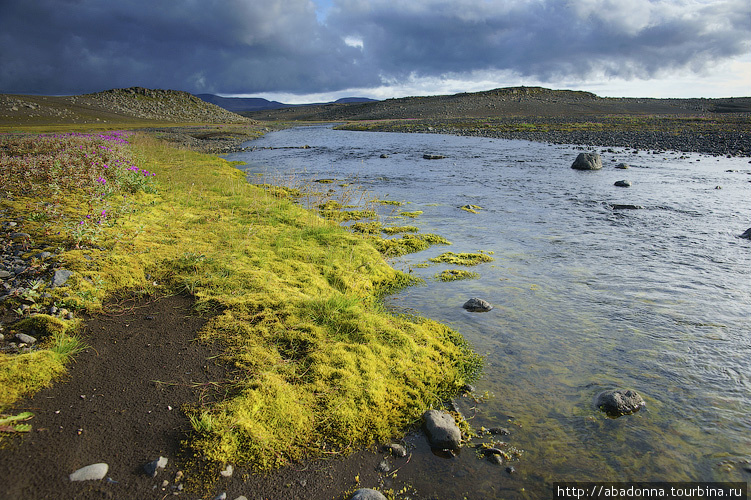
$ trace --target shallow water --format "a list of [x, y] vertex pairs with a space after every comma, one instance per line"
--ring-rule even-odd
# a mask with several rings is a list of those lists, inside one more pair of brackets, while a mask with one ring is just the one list
[[[418, 226], [423, 233], [438, 233], [454, 243], [392, 260], [396, 267], [425, 278], [427, 285], [412, 287], [388, 299], [388, 305], [439, 320], [461, 332], [486, 359], [483, 377], [475, 384], [479, 393], [489, 392], [490, 399], [476, 404], [464, 397], [459, 403], [474, 427], [505, 426], [512, 432], [504, 439], [523, 452], [512, 475], [467, 451], [452, 459], [438, 458], [414, 437], [406, 439], [414, 446], [413, 456], [392, 484], [410, 483], [420, 495], [447, 498], [540, 498], [549, 494], [553, 481], [747, 481], [751, 475], [744, 468], [751, 457], [751, 380], [748, 367], [751, 356], [751, 242], [737, 237], [751, 225], [751, 166], [747, 158], [718, 158], [695, 154], [638, 152], [620, 147], [603, 153], [604, 170], [584, 173], [569, 168], [580, 148], [518, 141], [437, 135], [336, 131], [320, 125], [271, 133], [247, 145], [278, 148], [309, 145], [310, 149], [261, 149], [226, 156], [243, 162], [252, 182], [307, 181], [331, 177], [339, 182], [321, 185], [325, 191], [347, 182], [363, 186], [372, 198], [410, 202], [402, 207], [380, 206], [385, 223]], [[443, 283], [432, 278], [438, 271], [458, 266], [416, 266], [447, 250], [458, 252], [492, 251], [495, 261], [470, 268], [481, 275], [480, 279]], [[593, 400], [602, 389], [633, 388], [645, 398], [647, 407], [635, 414], [610, 420], [594, 407]], [[469, 313], [460, 306], [471, 297], [483, 297], [496, 307], [488, 313]], [[396, 219], [399, 211], [424, 211], [417, 219]], [[483, 207], [476, 215], [457, 208], [467, 204]], [[613, 204], [638, 205], [641, 209], [613, 210]], [[423, 160], [423, 153], [446, 155], [442, 160]], [[631, 179], [631, 188], [614, 187], [614, 181]], [[620, 161], [632, 165], [627, 171], [614, 168]]]

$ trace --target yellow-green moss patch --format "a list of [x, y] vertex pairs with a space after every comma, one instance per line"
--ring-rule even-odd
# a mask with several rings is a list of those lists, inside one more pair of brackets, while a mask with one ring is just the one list
[[439, 263], [445, 263], [454, 265], [473, 266], [485, 262], [489, 262], [494, 260], [487, 252], [469, 253], [462, 253], [446, 252], [436, 257], [428, 259], [430, 262]]
[[399, 216], [404, 217], [416, 218], [417, 217], [422, 214], [423, 214], [423, 211], [413, 211], [409, 212], [405, 211], [399, 213]]
[[465, 270], [453, 269], [445, 270], [435, 275], [435, 278], [440, 281], [446, 282], [462, 280], [479, 278], [479, 273], [469, 271]]
[[415, 226], [393, 226], [391, 227], [384, 227], [382, 230], [384, 234], [391, 235], [403, 233], [417, 233], [419, 230], [419, 228]]
[[452, 243], [440, 236], [430, 233], [425, 234], [406, 234], [399, 238], [385, 239], [378, 239], [372, 240], [375, 246], [385, 257], [394, 257], [417, 252], [424, 250], [435, 244], [440, 244], [449, 245]]
[[[201, 338], [227, 346], [222, 356], [238, 376], [222, 402], [187, 409], [195, 432], [185, 442], [197, 454], [218, 462], [231, 462], [266, 469], [306, 456], [345, 451], [398, 435], [430, 406], [437, 404], [477, 375], [481, 362], [460, 335], [442, 324], [419, 318], [395, 316], [385, 311], [379, 297], [416, 281], [389, 266], [376, 246], [380, 238], [354, 233], [338, 223], [349, 218], [377, 217], [374, 211], [325, 210], [331, 221], [299, 206], [286, 191], [248, 185], [244, 173], [216, 157], [171, 148], [146, 136], [133, 136], [129, 148], [137, 167], [155, 173], [154, 190], [107, 200], [113, 212], [91, 243], [82, 240], [78, 247], [68, 238], [53, 239], [59, 225], [80, 215], [76, 210], [83, 198], [59, 197], [60, 213], [73, 215], [38, 220], [34, 236], [64, 247], [60, 264], [75, 273], [65, 291], [72, 306], [96, 311], [105, 296], [163, 288], [193, 294], [197, 310], [218, 311], [201, 333]], [[51, 349], [0, 360], [0, 387], [40, 387], [60, 373], [56, 351]], [[436, 235], [411, 236], [403, 247], [447, 242]], [[19, 195], [13, 207], [23, 217], [40, 200]], [[19, 385], [19, 372], [35, 378]]]
[[468, 204], [460, 207], [459, 208], [470, 213], [474, 213], [474, 214], [478, 213], [479, 210], [482, 210], [482, 207], [475, 205]]

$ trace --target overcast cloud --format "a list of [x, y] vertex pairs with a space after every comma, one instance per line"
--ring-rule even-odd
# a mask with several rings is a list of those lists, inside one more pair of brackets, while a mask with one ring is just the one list
[[751, 52], [751, 1], [739, 0], [341, 0], [314, 2], [307, 0], [2, 0], [0, 7], [0, 92], [59, 94], [82, 93], [120, 87], [139, 86], [225, 94], [331, 94], [356, 89], [380, 98], [416, 90], [420, 93], [440, 93], [445, 86], [470, 91], [522, 83], [574, 88], [610, 81], [628, 82], [677, 77], [692, 80], [735, 68], [736, 73], [724, 77], [751, 84], [747, 57]]

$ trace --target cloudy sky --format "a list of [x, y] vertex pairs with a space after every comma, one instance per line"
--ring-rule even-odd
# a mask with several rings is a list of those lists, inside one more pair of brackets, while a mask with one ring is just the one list
[[268, 97], [286, 102], [328, 101], [345, 96], [383, 98], [485, 90], [499, 87], [530, 85], [591, 91], [603, 96], [676, 97], [751, 96], [751, 3], [747, 0], [116, 0], [0, 0], [0, 93], [75, 94], [132, 86], [179, 89], [195, 93]]

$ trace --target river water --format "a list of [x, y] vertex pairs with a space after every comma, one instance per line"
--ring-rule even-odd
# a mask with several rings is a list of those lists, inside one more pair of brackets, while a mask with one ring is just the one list
[[[385, 224], [418, 226], [423, 233], [437, 233], [454, 243], [391, 260], [393, 266], [424, 278], [427, 286], [415, 286], [387, 299], [388, 306], [440, 320], [463, 334], [486, 359], [482, 378], [476, 383], [477, 393], [489, 396], [477, 402], [460, 397], [459, 406], [475, 428], [501, 426], [511, 431], [502, 439], [521, 452], [512, 474], [466, 450], [450, 460], [432, 455], [417, 435], [405, 438], [414, 455], [396, 476], [387, 478], [386, 487], [409, 485], [419, 498], [545, 498], [556, 481], [748, 481], [751, 453], [751, 241], [737, 237], [751, 225], [751, 166], [747, 158], [721, 158], [685, 153], [600, 149], [605, 167], [599, 171], [577, 172], [569, 167], [581, 149], [575, 146], [441, 135], [337, 131], [323, 125], [272, 132], [248, 145], [258, 149], [226, 156], [244, 162], [251, 181], [276, 183], [336, 179], [321, 189], [340, 189], [339, 184], [361, 185], [372, 199], [402, 201], [402, 206], [379, 205]], [[446, 251], [493, 252], [494, 261], [471, 268], [480, 278], [446, 283], [434, 279], [435, 273], [458, 266], [420, 264]], [[612, 420], [593, 406], [597, 393], [614, 388], [636, 389], [648, 403], [642, 411]], [[489, 313], [469, 313], [460, 306], [471, 297], [483, 298], [495, 306]], [[398, 219], [400, 211], [423, 211], [417, 218]], [[483, 207], [475, 215], [459, 208], [468, 204]], [[630, 189], [613, 186], [619, 179], [630, 179]], [[445, 155], [445, 159], [423, 160], [424, 153]], [[613, 205], [636, 205], [639, 209], [617, 209]], [[614, 168], [623, 161], [631, 166], [627, 171]]]

